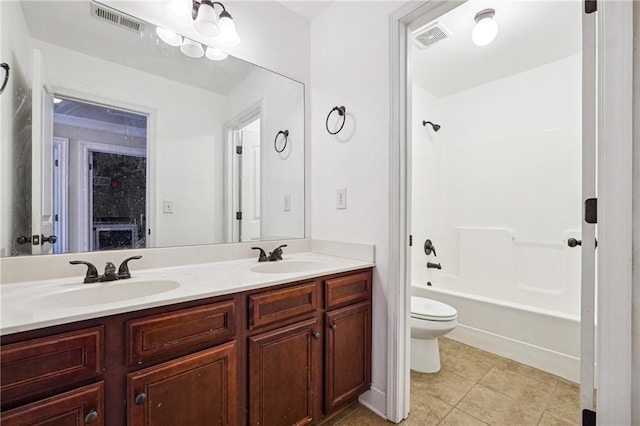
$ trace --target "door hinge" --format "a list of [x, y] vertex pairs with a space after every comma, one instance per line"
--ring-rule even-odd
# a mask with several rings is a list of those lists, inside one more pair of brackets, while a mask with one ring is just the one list
[[59, 220], [59, 215], [57, 214], [54, 215], [54, 219], [57, 223]]
[[148, 235], [151, 235], [151, 230], [149, 227], [148, 231]]
[[243, 151], [243, 147], [241, 146], [236, 146], [236, 154], [237, 154], [241, 155]]
[[588, 409], [584, 409], [582, 412], [582, 426], [596, 426], [596, 412]]
[[593, 13], [597, 11], [597, 0], [585, 0], [585, 14], [589, 14]]
[[413, 246], [413, 236], [411, 235], [409, 235], [409, 246]]
[[55, 167], [58, 167], [59, 165], [59, 160], [56, 159], [55, 162]]
[[242, 212], [236, 212], [236, 220], [242, 220]]
[[585, 200], [584, 207], [585, 205], [584, 218], [586, 223], [593, 224], [597, 224], [597, 198], [590, 198]]
[[89, 163], [89, 170], [92, 170], [93, 168], [93, 167], [92, 163]]

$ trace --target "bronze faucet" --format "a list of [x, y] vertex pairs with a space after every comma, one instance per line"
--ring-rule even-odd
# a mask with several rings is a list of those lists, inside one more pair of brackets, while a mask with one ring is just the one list
[[79, 264], [83, 264], [87, 266], [87, 271], [84, 279], [84, 283], [88, 283], [105, 282], [131, 278], [130, 272], [128, 268], [128, 261], [140, 259], [143, 257], [137, 254], [137, 256], [133, 256], [126, 259], [121, 263], [117, 273], [115, 266], [112, 262], [106, 262], [104, 275], [99, 275], [96, 267], [90, 262], [78, 260], [68, 262], [73, 265]]

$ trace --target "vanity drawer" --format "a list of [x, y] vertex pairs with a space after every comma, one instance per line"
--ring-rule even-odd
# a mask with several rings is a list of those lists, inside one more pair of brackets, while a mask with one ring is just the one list
[[359, 273], [332, 279], [325, 280], [325, 303], [327, 309], [332, 309], [358, 302], [370, 299], [371, 289], [371, 272], [367, 271]]
[[129, 366], [134, 366], [139, 364], [209, 347], [233, 339], [235, 335], [236, 312], [235, 301], [230, 301], [216, 303], [127, 321], [127, 362]]
[[101, 326], [7, 345], [0, 348], [1, 368], [1, 397], [3, 405], [22, 399], [45, 394], [57, 389], [70, 387], [75, 384], [98, 377], [102, 374], [104, 353], [103, 354], [104, 328]]
[[251, 330], [276, 322], [317, 311], [318, 307], [318, 293], [316, 281], [279, 290], [271, 291], [250, 295], [248, 303], [249, 309], [249, 329]]

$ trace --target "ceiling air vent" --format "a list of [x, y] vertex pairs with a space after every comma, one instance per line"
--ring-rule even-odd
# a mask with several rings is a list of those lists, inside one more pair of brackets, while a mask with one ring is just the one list
[[143, 22], [123, 13], [107, 7], [103, 5], [92, 2], [91, 5], [91, 13], [93, 17], [103, 21], [111, 23], [125, 29], [140, 34], [144, 28], [144, 24]]
[[428, 25], [417, 30], [413, 32], [413, 38], [415, 45], [423, 50], [439, 41], [451, 36], [451, 34], [441, 23], [436, 22]]

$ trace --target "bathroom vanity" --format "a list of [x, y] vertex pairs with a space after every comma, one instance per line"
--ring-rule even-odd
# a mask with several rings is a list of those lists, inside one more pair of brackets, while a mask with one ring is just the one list
[[[55, 319], [55, 308], [45, 322], [58, 324], [3, 335], [1, 343], [2, 380], [1, 391], [3, 425], [43, 424], [150, 425], [292, 425], [313, 424], [352, 401], [369, 388], [371, 379], [371, 264], [351, 262], [334, 273], [252, 273], [257, 277], [250, 281], [245, 274], [238, 277], [242, 284], [235, 293], [215, 285], [218, 276], [211, 275], [209, 285], [196, 279], [168, 292], [165, 301], [160, 298], [150, 303], [142, 297], [139, 304], [123, 307], [113, 302], [103, 312], [117, 312], [104, 316], [98, 312], [94, 318], [73, 320], [87, 316], [81, 308], [64, 308], [66, 318]], [[179, 268], [184, 276], [202, 277], [207, 270], [207, 265]], [[200, 295], [184, 302], [184, 292], [199, 287]], [[249, 261], [226, 262], [233, 269]], [[286, 271], [288, 264], [286, 260], [273, 263]], [[136, 286], [135, 278], [127, 285]]]

